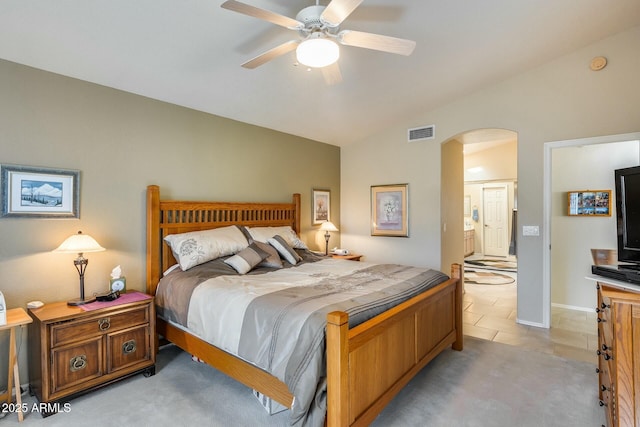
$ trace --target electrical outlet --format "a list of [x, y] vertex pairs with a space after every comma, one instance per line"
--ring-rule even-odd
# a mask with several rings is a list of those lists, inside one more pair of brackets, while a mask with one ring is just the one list
[[525, 236], [539, 236], [539, 226], [523, 226], [522, 229], [522, 235]]

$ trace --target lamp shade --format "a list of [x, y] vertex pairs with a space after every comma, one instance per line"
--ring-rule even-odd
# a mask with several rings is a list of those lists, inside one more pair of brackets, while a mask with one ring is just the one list
[[330, 231], [332, 232], [339, 231], [333, 223], [329, 221], [326, 221], [321, 224], [320, 230], [329, 232]]
[[54, 250], [54, 252], [69, 253], [83, 253], [104, 251], [105, 249], [98, 244], [98, 242], [89, 235], [84, 234], [80, 231], [77, 233], [67, 238], [59, 247]]
[[339, 58], [339, 47], [334, 41], [324, 38], [313, 37], [303, 41], [297, 46], [296, 53], [297, 61], [302, 64], [314, 68], [321, 68], [335, 63]]

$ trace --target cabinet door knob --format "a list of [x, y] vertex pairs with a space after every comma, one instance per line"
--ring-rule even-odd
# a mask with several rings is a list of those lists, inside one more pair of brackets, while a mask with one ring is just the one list
[[101, 331], [105, 331], [109, 329], [110, 327], [110, 319], [108, 318], [104, 318], [99, 320], [99, 328]]
[[70, 359], [69, 366], [71, 372], [75, 372], [83, 369], [87, 367], [87, 356], [85, 355], [78, 355], [80, 356], [75, 356]]
[[599, 406], [604, 407], [602, 406], [607, 406], [607, 405], [604, 401], [600, 400], [599, 401]]
[[135, 352], [136, 350], [136, 342], [135, 340], [131, 340], [123, 343], [122, 348], [122, 353], [126, 355], [126, 354], [130, 354]]

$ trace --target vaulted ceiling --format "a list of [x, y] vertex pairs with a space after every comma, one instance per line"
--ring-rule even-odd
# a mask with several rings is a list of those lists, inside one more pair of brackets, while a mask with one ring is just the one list
[[[294, 51], [252, 70], [240, 67], [243, 62], [298, 36], [294, 31], [220, 8], [221, 0], [1, 0], [0, 5], [0, 58], [10, 61], [256, 125], [336, 145], [343, 145], [366, 138], [404, 118], [414, 116], [527, 70], [613, 34], [640, 25], [640, 0], [561, 0], [364, 0], [340, 27], [415, 40], [418, 45], [409, 57], [341, 45], [340, 65], [343, 82], [327, 86], [321, 72], [296, 65]], [[242, 0], [249, 4], [293, 18], [302, 8], [315, 4], [313, 0]]]

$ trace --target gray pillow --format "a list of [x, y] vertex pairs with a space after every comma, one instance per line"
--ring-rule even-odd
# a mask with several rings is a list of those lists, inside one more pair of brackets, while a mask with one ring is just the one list
[[272, 246], [266, 243], [258, 242], [256, 241], [252, 243], [269, 254], [257, 267], [282, 268], [283, 266], [282, 261], [276, 249]]
[[302, 258], [287, 243], [279, 234], [268, 239], [268, 243], [276, 249], [280, 256], [293, 265], [296, 265]]
[[257, 243], [253, 243], [238, 253], [224, 260], [224, 262], [232, 267], [240, 274], [246, 274], [270, 255], [255, 244]]

